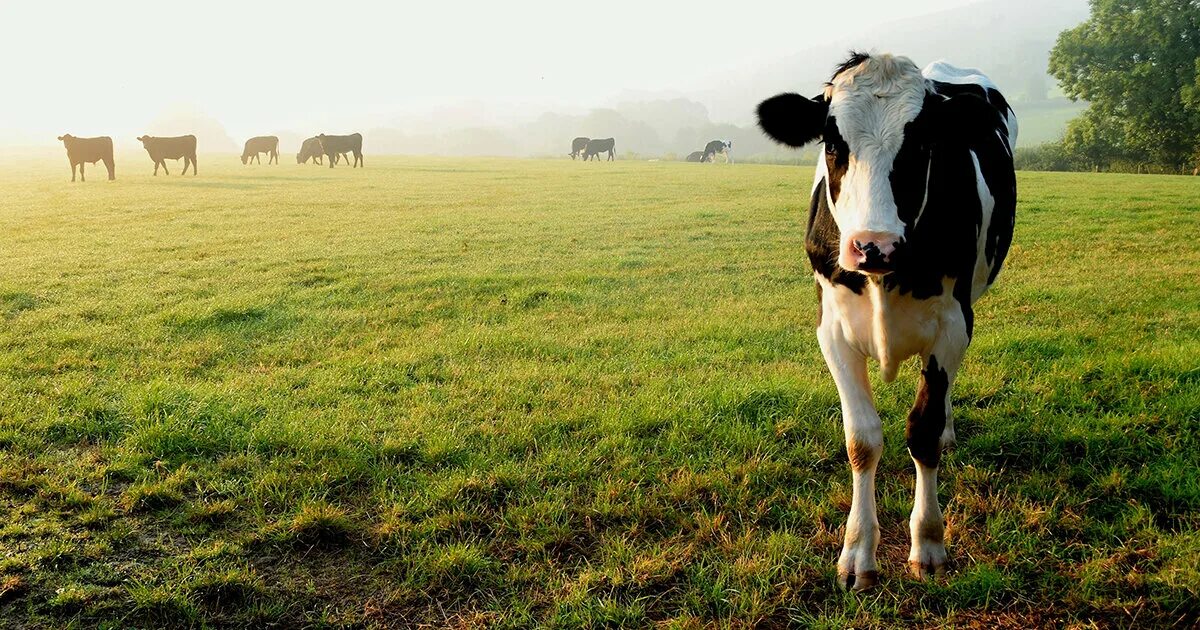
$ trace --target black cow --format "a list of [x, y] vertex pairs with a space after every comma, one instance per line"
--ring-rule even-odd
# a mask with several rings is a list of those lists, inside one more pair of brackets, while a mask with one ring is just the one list
[[269, 155], [268, 164], [273, 160], [278, 165], [278, 147], [279, 139], [275, 136], [260, 136], [251, 138], [246, 141], [241, 159], [243, 164], [247, 164], [251, 161], [257, 160], [261, 164], [260, 154], [265, 153]]
[[703, 153], [704, 157], [703, 162], [713, 162], [716, 154], [721, 154], [725, 155], [727, 163], [732, 163], [731, 149], [732, 143], [719, 140], [713, 140], [706, 144]]
[[583, 154], [583, 160], [587, 161], [593, 157], [599, 160], [599, 154], [607, 151], [608, 157], [608, 161], [613, 161], [615, 158], [615, 140], [612, 138], [604, 139], [591, 139], [586, 143]]
[[161, 164], [165, 174], [169, 175], [165, 162], [166, 159], [184, 159], [183, 175], [191, 163], [194, 177], [197, 173], [196, 166], [196, 153], [197, 141], [195, 135], [186, 135], [175, 137], [162, 137], [140, 136], [136, 139], [141, 141], [155, 165], [154, 173], [155, 177]]
[[974, 330], [973, 304], [996, 279], [1011, 244], [1015, 219], [1016, 185], [1012, 153], [1017, 139], [1017, 118], [995, 85], [980, 72], [937, 62], [920, 71], [908, 58], [855, 53], [836, 70], [830, 82], [813, 98], [784, 93], [760, 103], [758, 113], [761, 128], [777, 141], [797, 148], [819, 139], [822, 144], [811, 194], [805, 246], [814, 275], [818, 300], [817, 339], [840, 396], [853, 493], [838, 570], [840, 586], [860, 591], [877, 583], [876, 550], [879, 540], [874, 478], [883, 450], [883, 429], [872, 398], [867, 361], [878, 360], [882, 382], [892, 382], [905, 359], [919, 356], [923, 365], [916, 400], [908, 415], [906, 442], [916, 469], [915, 496], [910, 521], [910, 570], [919, 578], [943, 573], [946, 559], [943, 518], [938, 503], [937, 473], [942, 451], [957, 440], [950, 407], [952, 387]]
[[115, 179], [115, 170], [112, 139], [106, 136], [89, 138], [80, 138], [65, 134], [57, 138], [64, 143], [72, 169], [72, 182], [75, 181], [76, 166], [78, 166], [80, 181], [86, 181], [84, 177], [84, 163], [90, 163], [94, 164], [99, 161], [103, 161], [108, 171], [108, 177], [110, 181]]
[[569, 155], [574, 161], [577, 156], [581, 155], [584, 151], [590, 139], [586, 137], [575, 137], [572, 142], [572, 149]]
[[318, 137], [314, 136], [303, 141], [300, 150], [296, 155], [296, 160], [298, 164], [305, 164], [311, 158], [315, 164], [323, 164], [320, 143]]
[[340, 136], [321, 134], [317, 136], [322, 152], [330, 159], [330, 167], [333, 168], [338, 154], [352, 153], [354, 157], [353, 167], [365, 166], [362, 151], [362, 136], [359, 132], [354, 134]]
[[686, 161], [689, 162], [697, 163], [705, 161], [705, 152], [701, 151], [695, 151], [686, 156]]

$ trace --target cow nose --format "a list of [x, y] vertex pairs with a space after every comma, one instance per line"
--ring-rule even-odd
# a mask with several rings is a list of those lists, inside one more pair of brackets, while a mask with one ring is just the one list
[[849, 238], [849, 252], [848, 261], [853, 265], [852, 269], [869, 273], [881, 273], [891, 271], [894, 266], [894, 254], [898, 245], [903, 239], [900, 235], [881, 232], [864, 232], [852, 233]]

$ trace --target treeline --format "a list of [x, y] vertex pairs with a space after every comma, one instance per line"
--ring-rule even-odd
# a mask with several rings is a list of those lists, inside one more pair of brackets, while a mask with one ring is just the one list
[[1049, 69], [1070, 99], [1090, 102], [1083, 115], [1071, 121], [1060, 141], [1016, 151], [1017, 168], [1036, 170], [1118, 171], [1122, 172], [1200, 174], [1200, 2], [1179, 0], [1092, 0], [1089, 20], [1060, 34], [1049, 60]]

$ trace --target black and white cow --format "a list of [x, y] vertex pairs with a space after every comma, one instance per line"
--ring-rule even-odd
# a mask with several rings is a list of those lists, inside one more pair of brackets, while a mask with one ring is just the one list
[[713, 140], [706, 145], [703, 151], [703, 157], [702, 162], [713, 162], [716, 155], [720, 154], [724, 156], [726, 163], [733, 163], [731, 147], [732, 149], [732, 141]]
[[883, 381], [893, 381], [902, 362], [915, 354], [923, 363], [918, 393], [907, 421], [907, 446], [916, 468], [915, 500], [910, 520], [910, 568], [919, 578], [944, 573], [943, 521], [937, 498], [937, 473], [941, 452], [955, 442], [949, 393], [973, 332], [973, 304], [995, 280], [1011, 243], [1015, 218], [1016, 188], [1012, 154], [1018, 130], [1015, 115], [993, 83], [980, 72], [937, 62], [922, 71], [905, 57], [854, 53], [836, 72], [821, 94], [811, 98], [785, 93], [762, 102], [757, 109], [761, 128], [777, 141], [797, 148], [819, 139], [824, 143], [813, 185], [805, 245], [814, 273], [819, 302], [817, 339], [840, 396], [848, 457], [853, 476], [852, 504], [838, 565], [839, 583], [847, 589], [864, 590], [878, 581], [876, 550], [879, 539], [874, 478], [882, 450], [882, 423], [873, 403], [867, 369], [868, 358], [878, 360]]

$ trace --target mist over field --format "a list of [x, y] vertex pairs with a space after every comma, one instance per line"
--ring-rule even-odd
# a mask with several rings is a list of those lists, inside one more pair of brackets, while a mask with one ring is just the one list
[[196, 12], [142, 1], [103, 7], [71, 2], [68, 21], [59, 20], [59, 7], [7, 4], [0, 11], [4, 23], [20, 25], [0, 46], [6, 59], [18, 59], [6, 81], [20, 97], [0, 102], [0, 146], [10, 150], [54, 147], [57, 135], [112, 135], [118, 150], [138, 150], [137, 135], [198, 135], [200, 152], [235, 152], [247, 136], [279, 135], [284, 154], [294, 153], [303, 139], [318, 133], [363, 132], [367, 153], [516, 156], [564, 156], [571, 136], [616, 137], [618, 154], [649, 158], [683, 156], [715, 138], [733, 141], [737, 158], [794, 159], [797, 153], [779, 148], [754, 127], [753, 108], [758, 101], [780, 91], [816, 92], [849, 48], [906, 54], [921, 66], [940, 58], [985, 70], [1008, 95], [1022, 121], [1021, 145], [1030, 146], [1057, 138], [1083, 106], [1063, 99], [1044, 69], [1056, 35], [1087, 16], [1087, 2], [925, 0], [907, 3], [859, 2], [850, 15], [835, 5], [760, 3], [700, 6], [679, 2], [655, 3], [613, 2], [592, 15], [540, 1], [506, 9], [463, 2], [418, 8], [363, 4], [341, 9], [332, 25], [321, 5], [213, 3]]

